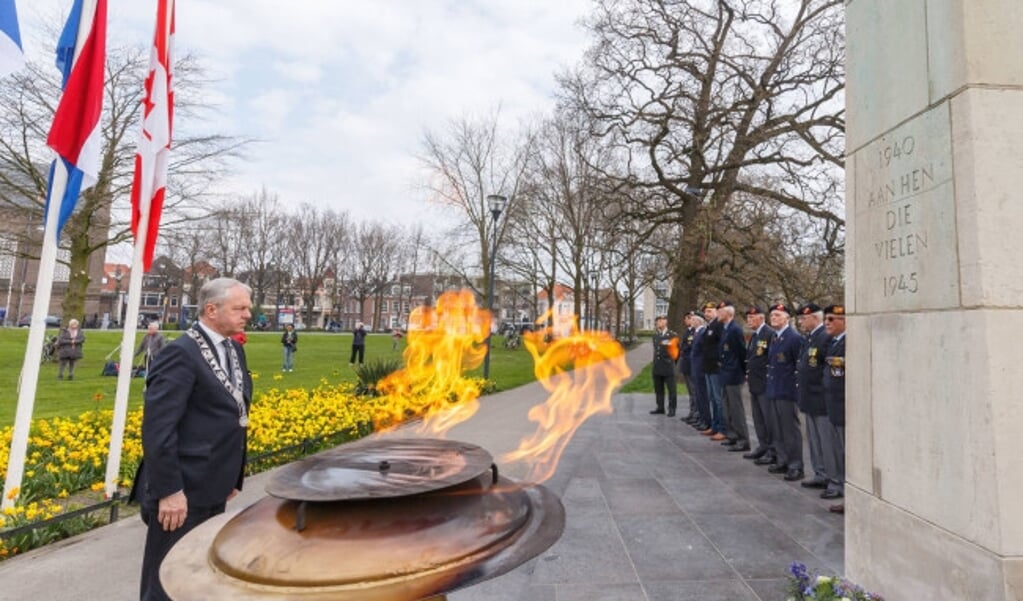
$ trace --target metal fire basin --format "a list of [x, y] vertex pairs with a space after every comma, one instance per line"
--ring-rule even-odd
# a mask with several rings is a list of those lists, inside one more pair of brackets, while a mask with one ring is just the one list
[[[254, 601], [282, 600], [325, 601], [414, 601], [440, 595], [505, 573], [549, 548], [560, 537], [564, 527], [564, 510], [559, 499], [541, 485], [523, 484], [496, 475], [496, 470], [479, 473], [479, 456], [470, 448], [472, 479], [455, 485], [442, 478], [445, 488], [398, 496], [374, 496], [381, 490], [356, 473], [362, 498], [349, 499], [350, 489], [334, 491], [344, 500], [312, 501], [267, 497], [245, 509], [213, 518], [186, 535], [169, 553], [160, 571], [164, 588], [175, 601], [223, 600]], [[323, 482], [332, 465], [353, 465], [341, 446], [333, 463], [321, 456], [284, 476], [291, 482], [289, 492], [302, 492], [301, 474], [319, 471], [311, 488], [313, 496], [333, 496]], [[379, 471], [381, 460], [397, 466], [397, 474], [410, 471], [398, 452], [395, 462], [377, 456], [389, 443], [370, 445], [366, 472]], [[446, 441], [417, 441], [421, 451], [451, 448]], [[405, 492], [383, 476], [383, 487]], [[355, 446], [352, 451], [367, 457], [367, 445]], [[396, 449], [407, 450], [408, 442], [394, 441]], [[449, 458], [439, 460], [445, 466], [452, 465]]]

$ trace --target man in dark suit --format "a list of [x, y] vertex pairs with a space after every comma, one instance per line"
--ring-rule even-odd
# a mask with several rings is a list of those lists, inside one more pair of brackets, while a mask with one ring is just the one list
[[720, 368], [719, 373], [723, 391], [724, 414], [726, 418], [726, 434], [729, 440], [721, 444], [730, 446], [730, 452], [745, 452], [750, 450], [749, 437], [742, 394], [742, 386], [745, 382], [746, 362], [746, 346], [742, 328], [736, 323], [734, 306], [728, 301], [719, 304], [718, 317], [724, 326], [719, 349]]
[[689, 392], [689, 413], [680, 419], [688, 423], [694, 424], [700, 421], [700, 418], [696, 402], [696, 398], [692, 392], [692, 386], [691, 350], [695, 334], [695, 327], [693, 327], [691, 319], [693, 312], [691, 311], [685, 314], [684, 319], [685, 331], [681, 334], [680, 343], [680, 348], [678, 365], [687, 389]]
[[[840, 498], [844, 495], [845, 461], [844, 455], [845, 439], [845, 335], [846, 329], [844, 305], [832, 305], [824, 309], [826, 332], [830, 338], [825, 355], [825, 364], [823, 380], [828, 417], [835, 428], [838, 438], [837, 458], [839, 462], [837, 466], [837, 471], [822, 496], [835, 499]], [[830, 506], [829, 511], [836, 513], [844, 513], [844, 503]]]
[[650, 414], [665, 414], [665, 389], [668, 397], [667, 416], [674, 417], [677, 407], [677, 387], [676, 374], [677, 366], [676, 362], [679, 350], [679, 338], [675, 332], [667, 328], [667, 317], [662, 315], [656, 317], [653, 338], [653, 345], [654, 353], [652, 367], [652, 374], [655, 393], [656, 407]]
[[253, 384], [248, 372], [243, 347], [230, 337], [242, 331], [251, 317], [251, 288], [235, 280], [220, 277], [205, 284], [198, 295], [199, 320], [186, 334], [166, 346], [155, 359], [148, 374], [142, 426], [143, 457], [132, 494], [141, 504], [141, 515], [148, 528], [143, 560], [141, 583], [141, 601], [160, 601], [168, 599], [159, 581], [160, 564], [171, 547], [188, 532], [206, 520], [224, 511], [226, 502], [238, 494], [244, 477], [248, 413]]
[[[831, 482], [837, 472], [838, 436], [828, 416], [823, 385], [824, 357], [830, 337], [823, 326], [824, 316], [822, 309], [816, 303], [805, 303], [798, 311], [800, 328], [807, 334], [801, 349], [797, 370], [798, 394], [798, 406], [805, 416], [807, 437], [814, 477], [802, 483], [802, 487], [835, 490], [836, 483]], [[823, 498], [838, 498], [834, 492]]]
[[793, 481], [802, 480], [804, 476], [802, 432], [796, 404], [797, 395], [796, 368], [803, 338], [790, 326], [791, 310], [783, 304], [776, 304], [769, 309], [770, 324], [776, 333], [768, 347], [769, 356], [766, 395], [774, 410], [779, 428], [779, 439], [777, 447], [777, 464], [767, 469], [772, 473], [785, 473], [784, 480]]
[[727, 428], [722, 397], [723, 392], [720, 376], [720, 348], [724, 330], [724, 325], [717, 317], [717, 303], [708, 301], [703, 307], [704, 316], [707, 321], [706, 329], [702, 346], [703, 360], [703, 369], [706, 381], [707, 393], [711, 414], [711, 427], [714, 432], [710, 438], [715, 441], [723, 441], [729, 439], [725, 432]]
[[758, 445], [751, 453], [745, 454], [743, 458], [752, 459], [759, 465], [770, 465], [775, 462], [778, 427], [773, 409], [765, 397], [768, 362], [768, 346], [774, 334], [773, 330], [765, 324], [765, 316], [761, 307], [753, 306], [746, 313], [747, 324], [753, 330], [747, 349], [747, 383], [751, 399], [751, 408]]

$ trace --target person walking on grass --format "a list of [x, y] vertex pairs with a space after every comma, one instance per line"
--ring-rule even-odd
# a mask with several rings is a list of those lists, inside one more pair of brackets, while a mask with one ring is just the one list
[[68, 373], [67, 380], [73, 380], [76, 363], [83, 357], [82, 345], [85, 341], [85, 334], [80, 330], [78, 319], [70, 319], [67, 329], [62, 330], [56, 342], [57, 356], [59, 361], [58, 380], [63, 380], [66, 367]]
[[363, 323], [361, 321], [356, 323], [353, 332], [353, 339], [349, 363], [350, 366], [354, 366], [357, 360], [360, 366], [364, 363], [365, 341], [367, 333]]
[[283, 347], [283, 358], [282, 371], [287, 372], [292, 372], [294, 367], [294, 354], [297, 350], [297, 333], [294, 328], [293, 324], [286, 324], [281, 339], [281, 343]]

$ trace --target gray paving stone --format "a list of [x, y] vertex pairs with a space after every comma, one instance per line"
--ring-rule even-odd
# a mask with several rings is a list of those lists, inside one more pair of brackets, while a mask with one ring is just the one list
[[656, 479], [647, 479], [615, 480], [605, 480], [601, 482], [601, 487], [608, 502], [612, 514], [616, 516], [627, 515], [660, 515], [681, 514], [680, 508]]
[[[597, 586], [589, 585], [560, 585], [556, 586], [557, 596], [557, 601], [648, 601], [641, 584], [632, 584]], [[524, 597], [522, 601], [527, 601]]]
[[779, 579], [764, 579], [760, 580], [756, 579], [747, 580], [747, 584], [751, 587], [758, 596], [761, 601], [783, 601], [787, 596], [789, 580], [783, 578]]
[[738, 575], [688, 517], [678, 516], [625, 516], [617, 518], [619, 530], [642, 582], [722, 579], [737, 579]]
[[743, 578], [775, 578], [783, 575], [791, 561], [800, 561], [809, 565], [819, 566], [825, 564], [784, 532], [761, 516], [746, 516], [696, 515], [691, 518], [703, 533]]
[[711, 476], [703, 476], [677, 480], [665, 479], [661, 481], [662, 485], [683, 511], [690, 514], [739, 515], [755, 515], [760, 514], [749, 501], [728, 486], [719, 478]]
[[754, 592], [740, 580], [711, 581], [686, 582], [659, 582], [651, 583], [645, 586], [649, 601], [760, 601]]

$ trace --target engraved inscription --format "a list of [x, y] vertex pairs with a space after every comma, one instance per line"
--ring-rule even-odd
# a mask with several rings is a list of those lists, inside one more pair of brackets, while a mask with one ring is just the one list
[[878, 140], [858, 153], [855, 170], [856, 218], [855, 229], [857, 301], [864, 311], [883, 311], [952, 306], [957, 302], [958, 274], [956, 259], [954, 193], [952, 186], [951, 133], [946, 112], [933, 109]]

